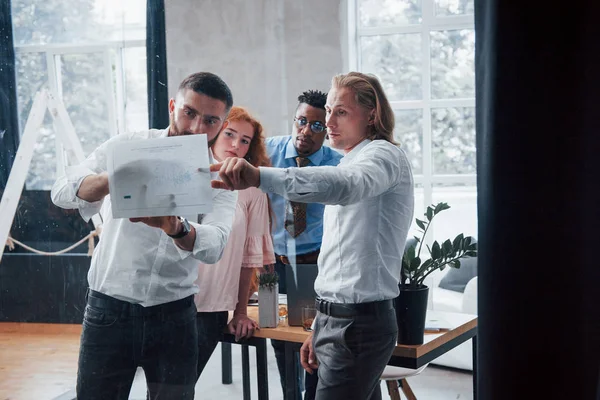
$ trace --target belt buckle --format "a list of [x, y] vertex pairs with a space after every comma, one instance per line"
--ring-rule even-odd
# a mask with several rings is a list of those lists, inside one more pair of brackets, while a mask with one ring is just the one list
[[319, 305], [319, 311], [328, 315], [331, 315], [331, 302], [323, 300], [324, 299], [318, 299]]
[[318, 307], [318, 311], [324, 313], [324, 305], [325, 301], [319, 298], [317, 299]]

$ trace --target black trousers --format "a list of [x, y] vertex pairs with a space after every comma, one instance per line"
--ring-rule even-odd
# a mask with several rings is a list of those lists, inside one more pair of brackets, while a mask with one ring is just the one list
[[224, 330], [227, 325], [228, 317], [228, 311], [222, 311], [220, 312], [198, 312], [196, 317], [198, 334], [198, 352], [197, 375], [199, 378], [210, 358], [219, 341], [222, 339]]
[[196, 379], [197, 349], [196, 309], [192, 296], [176, 301], [151, 307], [133, 304], [90, 290], [88, 296], [84, 317], [79, 356], [77, 380], [77, 398], [81, 400], [128, 399], [132, 383], [138, 366], [142, 367], [145, 373], [150, 399], [176, 398], [181, 399], [193, 399]]

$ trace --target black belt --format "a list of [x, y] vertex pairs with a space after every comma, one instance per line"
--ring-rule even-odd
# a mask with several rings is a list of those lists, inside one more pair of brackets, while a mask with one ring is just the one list
[[[320, 249], [314, 250], [316, 251], [295, 256], [295, 264], [316, 264], [317, 262], [320, 251]], [[276, 258], [284, 265], [292, 265], [288, 257], [284, 255], [279, 255], [275, 254]]]
[[138, 316], [146, 316], [162, 314], [167, 315], [189, 308], [194, 302], [194, 296], [192, 295], [182, 299], [158, 305], [147, 307], [137, 304], [126, 302], [96, 291], [88, 289], [87, 296], [87, 304], [101, 310], [109, 310], [121, 315]]
[[383, 314], [394, 308], [393, 301], [391, 299], [379, 301], [363, 303], [333, 303], [317, 298], [315, 302], [315, 308], [322, 313], [333, 317], [342, 318], [347, 318], [356, 316], [371, 315], [375, 316]]

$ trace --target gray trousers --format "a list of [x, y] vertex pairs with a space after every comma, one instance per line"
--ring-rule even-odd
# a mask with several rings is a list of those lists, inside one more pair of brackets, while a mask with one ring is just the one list
[[394, 308], [382, 314], [369, 316], [359, 316], [351, 318], [336, 318], [321, 313], [317, 314], [313, 339], [314, 350], [319, 363], [318, 374], [318, 383], [316, 393], [316, 400], [378, 400], [382, 398], [380, 387], [380, 377], [391, 356], [396, 345], [397, 337], [397, 326]]

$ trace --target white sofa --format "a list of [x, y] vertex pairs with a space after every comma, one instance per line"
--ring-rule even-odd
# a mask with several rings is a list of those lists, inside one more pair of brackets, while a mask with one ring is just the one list
[[[441, 280], [450, 268], [448, 268], [444, 271], [436, 271], [426, 278], [425, 284], [429, 287], [428, 310], [470, 314], [477, 315], [477, 277], [472, 278], [467, 284], [463, 293], [445, 289], [438, 286]], [[472, 355], [472, 340], [469, 340], [431, 362], [433, 364], [467, 370], [473, 370]]]

